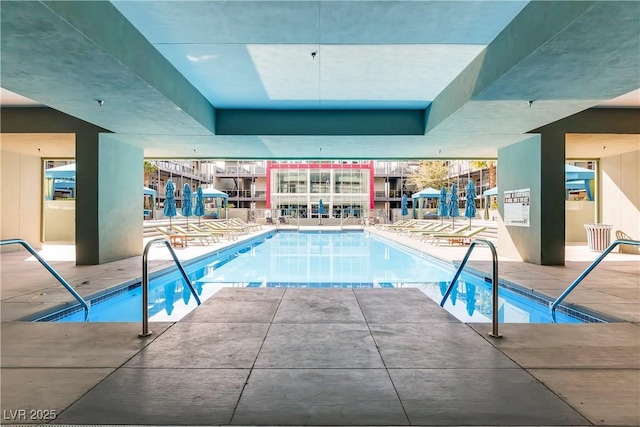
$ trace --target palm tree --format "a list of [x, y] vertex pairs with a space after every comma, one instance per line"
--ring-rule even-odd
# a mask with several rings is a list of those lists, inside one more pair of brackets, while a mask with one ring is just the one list
[[497, 161], [472, 161], [471, 166], [478, 169], [484, 169], [489, 168], [489, 188], [493, 188], [497, 186], [497, 176], [496, 169]]
[[148, 187], [149, 186], [150, 178], [151, 174], [156, 172], [158, 171], [158, 167], [154, 164], [150, 162], [146, 161], [144, 161], [144, 186]]

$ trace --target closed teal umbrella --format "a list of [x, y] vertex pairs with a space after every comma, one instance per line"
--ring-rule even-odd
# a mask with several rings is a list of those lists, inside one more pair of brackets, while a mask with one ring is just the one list
[[185, 183], [183, 189], [183, 194], [181, 211], [182, 215], [187, 218], [187, 228], [188, 226], [188, 218], [193, 214], [192, 191], [190, 185]]
[[319, 202], [318, 212], [319, 216], [319, 222], [321, 225], [322, 221], [322, 215], [324, 212], [324, 207], [322, 199], [320, 199]]
[[401, 214], [403, 217], [407, 215], [408, 215], [408, 199], [406, 194], [403, 194], [401, 202]]
[[447, 216], [448, 216], [449, 210], [449, 206], [447, 202], [447, 192], [445, 187], [443, 186], [441, 190], [438, 207], [438, 215], [439, 215], [441, 219]]
[[471, 219], [475, 217], [476, 213], [476, 209], [475, 202], [476, 194], [475, 187], [472, 181], [469, 181], [466, 191], [466, 203], [465, 212], [464, 216], [468, 218], [471, 226]]
[[164, 215], [170, 219], [170, 229], [171, 227], [171, 218], [177, 215], [176, 209], [175, 194], [175, 187], [172, 181], [168, 180], [165, 189]]
[[452, 218], [453, 220], [453, 224], [455, 227], [455, 217], [459, 217], [459, 208], [458, 201], [459, 199], [457, 193], [457, 185], [454, 183], [451, 188], [450, 201], [449, 214]]
[[201, 217], [205, 215], [204, 195], [201, 186], [198, 186], [196, 193], [196, 202], [194, 211], [194, 215], [198, 217], [198, 220], [200, 224], [200, 221]]

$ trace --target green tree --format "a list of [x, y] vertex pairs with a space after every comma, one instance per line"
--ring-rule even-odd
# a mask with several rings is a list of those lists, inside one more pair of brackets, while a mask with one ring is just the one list
[[146, 161], [144, 161], [144, 186], [148, 186], [150, 181], [150, 177], [152, 173], [154, 173], [158, 171], [158, 167], [154, 164], [150, 162]]
[[427, 187], [431, 187], [437, 189], [448, 185], [448, 180], [447, 176], [448, 168], [448, 161], [432, 160], [434, 161], [421, 161], [418, 168], [415, 172], [408, 176], [408, 183], [416, 187], [417, 191], [419, 191]]
[[496, 161], [472, 161], [471, 166], [478, 169], [489, 169], [489, 183], [491, 189], [497, 186], [497, 173], [496, 169], [497, 163]]

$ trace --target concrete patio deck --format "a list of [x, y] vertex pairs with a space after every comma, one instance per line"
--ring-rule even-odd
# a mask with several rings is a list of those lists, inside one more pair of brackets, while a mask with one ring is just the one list
[[[15, 320], [69, 299], [69, 295], [26, 252], [2, 253], [2, 332], [1, 364], [3, 424], [40, 423], [69, 424], [238, 425], [640, 425], [640, 256], [612, 253], [567, 300], [624, 321], [610, 324], [500, 324], [501, 339], [489, 338], [490, 324], [462, 324], [416, 289], [275, 289], [225, 288], [177, 323], [152, 323], [153, 336], [139, 339], [140, 323], [28, 323]], [[568, 246], [566, 267], [544, 267], [501, 259], [499, 277], [555, 297], [599, 254]], [[76, 267], [73, 261], [50, 262], [83, 296], [140, 276], [140, 256], [99, 266]], [[467, 248], [430, 246], [402, 236], [368, 227], [371, 231], [444, 259], [461, 260]], [[183, 261], [226, 243], [209, 246], [192, 246], [177, 251]], [[478, 250], [471, 267], [490, 272], [487, 250]], [[154, 249], [152, 269], [167, 266], [168, 252]], [[46, 247], [50, 260], [64, 253]]]

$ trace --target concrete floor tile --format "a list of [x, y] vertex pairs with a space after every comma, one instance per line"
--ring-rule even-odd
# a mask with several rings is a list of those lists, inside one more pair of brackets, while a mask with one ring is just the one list
[[1, 405], [3, 412], [2, 423], [22, 424], [27, 423], [45, 424], [50, 420], [58, 417], [60, 413], [115, 370], [111, 368], [14, 368], [3, 368], [0, 372], [1, 380]]
[[[500, 325], [503, 338], [496, 341], [486, 337], [494, 346], [525, 368], [597, 368], [640, 369], [640, 329], [637, 325], [629, 323], [616, 323], [614, 324], [506, 324]], [[491, 330], [491, 325], [475, 324], [472, 327], [484, 336]]]
[[0, 311], [0, 319], [2, 322], [21, 321], [30, 321], [56, 310], [60, 307], [60, 303], [41, 303], [35, 304], [28, 302], [12, 302], [10, 301], [2, 301], [2, 308]]
[[519, 369], [390, 369], [389, 372], [411, 423], [417, 425], [586, 425], [589, 423], [581, 415], [525, 372]]
[[130, 367], [161, 368], [251, 368], [256, 359], [259, 350], [265, 338], [269, 325], [265, 324], [203, 323], [177, 323], [147, 347], [130, 360], [125, 366]]
[[256, 369], [252, 372], [231, 423], [238, 425], [407, 425], [408, 421], [385, 369]]
[[222, 369], [151, 369], [121, 368], [92, 390], [60, 415], [55, 422], [67, 424], [110, 424], [207, 425], [228, 424], [250, 370]]
[[143, 338], [137, 337], [141, 330], [141, 325], [137, 323], [42, 323], [10, 322], [1, 324], [2, 339], [1, 367], [67, 367], [71, 368], [108, 367], [119, 367], [147, 345], [156, 339], [171, 323], [153, 323], [156, 334]]
[[415, 324], [370, 324], [373, 337], [387, 368], [518, 368], [516, 364], [499, 351], [490, 345], [472, 329], [464, 323], [444, 323], [435, 325]]
[[[420, 289], [404, 289], [400, 292], [396, 289], [355, 289], [356, 296], [368, 323], [382, 324], [387, 323], [411, 323], [460, 322], [456, 318], [419, 290]], [[402, 310], [397, 309], [402, 306]]]
[[218, 299], [222, 299], [235, 300], [240, 299], [244, 301], [280, 301], [285, 292], [286, 288], [257, 288], [235, 287], [227, 287], [229, 288], [224, 288], [217, 292], [215, 296]]
[[288, 289], [287, 288], [273, 323], [364, 323], [365, 321], [359, 306], [351, 289]]
[[629, 301], [625, 303], [581, 303], [580, 305], [588, 309], [598, 312], [605, 313], [609, 313], [616, 318], [628, 322], [640, 322], [640, 311], [638, 302]]
[[[609, 295], [617, 296], [623, 298], [628, 302], [636, 302], [640, 301], [640, 292], [639, 288], [640, 284], [634, 288], [631, 287], [627, 288], [607, 288], [601, 289], [601, 292], [605, 293]], [[639, 283], [640, 281], [640, 276], [639, 278]]]
[[604, 370], [564, 369], [534, 369], [529, 372], [571, 405], [591, 422], [596, 425], [613, 425], [636, 426], [640, 425], [640, 370], [626, 370], [608, 369]]
[[256, 368], [384, 368], [382, 361], [367, 325], [360, 324], [273, 324], [270, 329], [256, 362]]
[[586, 303], [597, 303], [616, 304], [629, 302], [628, 300], [622, 297], [616, 296], [600, 290], [585, 288], [576, 288], [573, 292], [569, 294], [563, 303], [566, 304], [568, 303], [582, 305]]
[[202, 304], [184, 317], [180, 322], [205, 323], [271, 323], [284, 293], [284, 289], [258, 288], [223, 288]]

